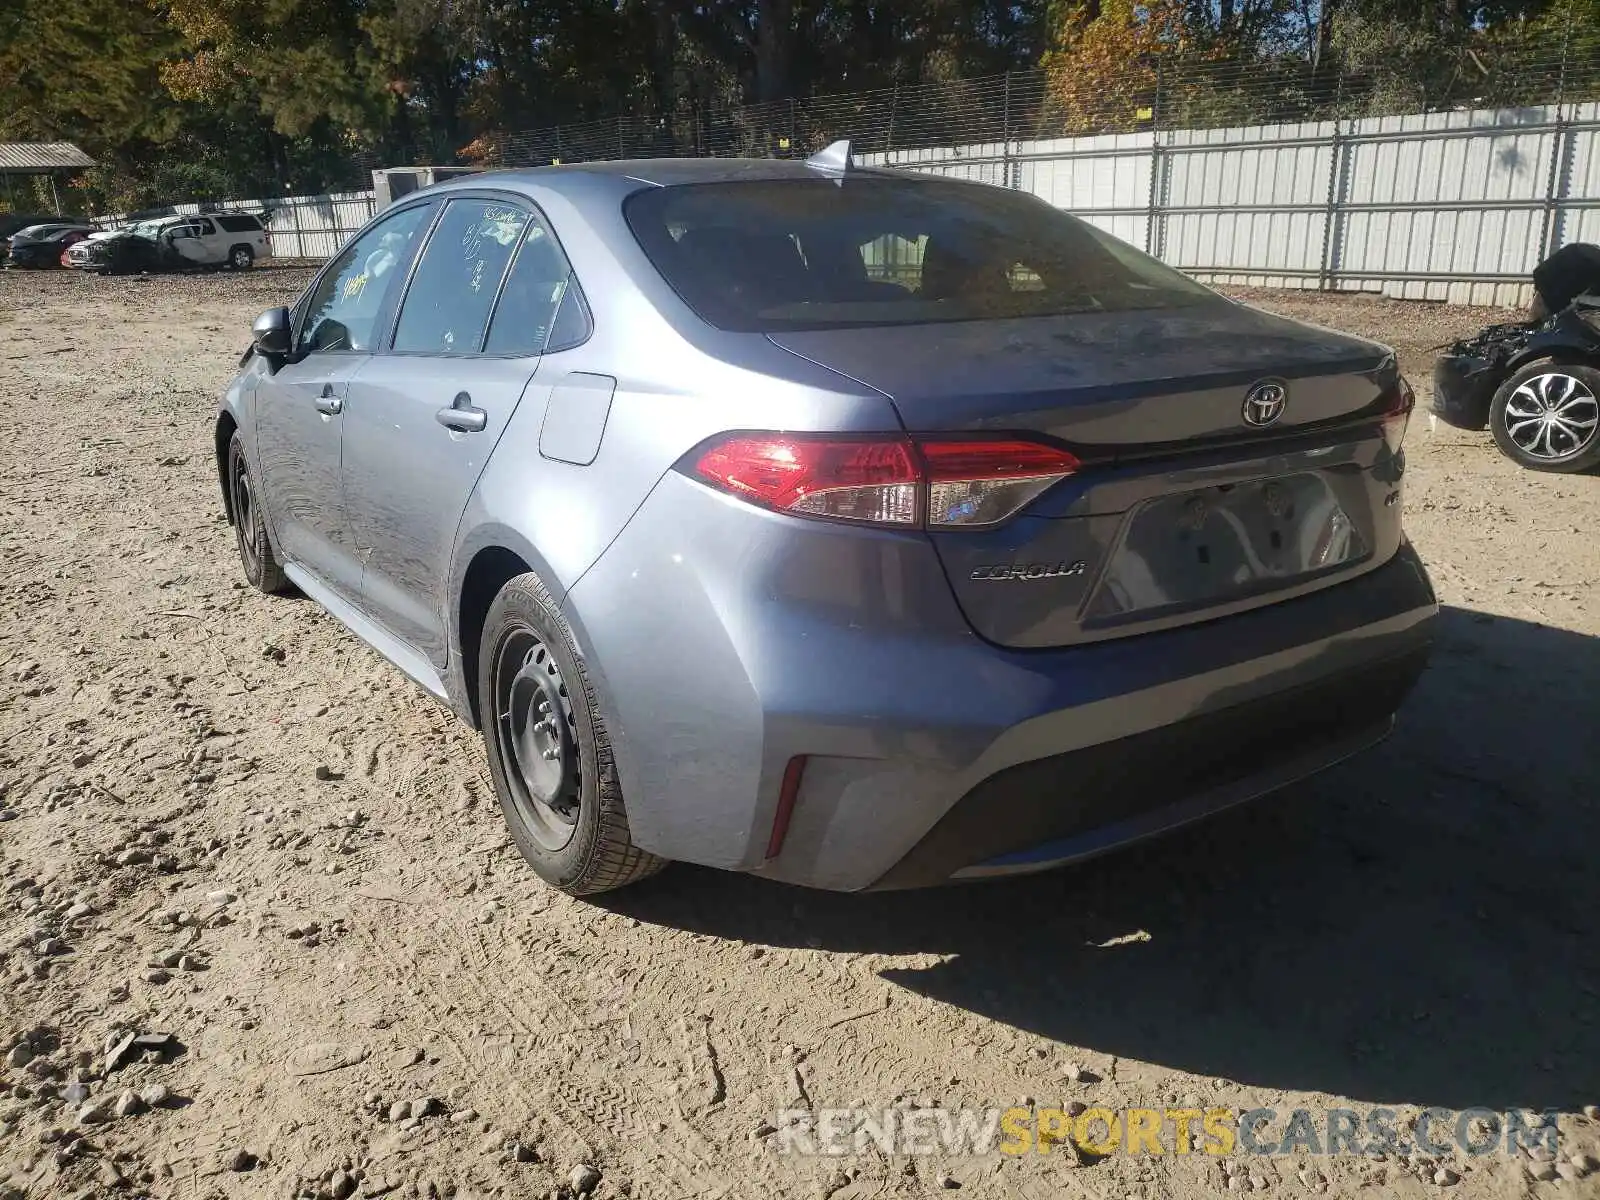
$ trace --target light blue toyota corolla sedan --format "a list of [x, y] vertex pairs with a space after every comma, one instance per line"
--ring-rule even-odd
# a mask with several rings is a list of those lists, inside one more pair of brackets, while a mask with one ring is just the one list
[[471, 176], [411, 194], [380, 213], [323, 268], [292, 308], [267, 311], [215, 423], [216, 464], [246, 575], [264, 593], [298, 588], [483, 734], [504, 817], [536, 873], [574, 895], [616, 888], [680, 860], [836, 890], [903, 887], [1038, 871], [1169, 829], [1315, 773], [1382, 739], [1425, 663], [1437, 606], [1425, 570], [1401, 531], [1402, 439], [1414, 399], [1387, 348], [1235, 304], [1038, 198], [972, 183], [862, 169], [838, 146], [809, 161], [625, 161]]

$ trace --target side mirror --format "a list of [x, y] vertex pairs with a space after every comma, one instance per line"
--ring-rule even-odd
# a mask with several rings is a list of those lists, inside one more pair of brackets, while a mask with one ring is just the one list
[[269, 360], [281, 360], [289, 355], [291, 347], [291, 326], [289, 310], [284, 307], [276, 307], [268, 310], [257, 317], [253, 324], [252, 333], [253, 344], [257, 352]]

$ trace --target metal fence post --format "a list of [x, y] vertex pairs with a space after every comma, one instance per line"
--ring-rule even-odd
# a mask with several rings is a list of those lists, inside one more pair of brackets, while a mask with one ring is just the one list
[[1555, 128], [1551, 136], [1551, 158], [1546, 189], [1537, 260], [1529, 268], [1544, 260], [1555, 248], [1554, 243], [1558, 221], [1558, 192], [1565, 192], [1566, 172], [1562, 169], [1567, 155], [1570, 123], [1565, 107], [1565, 93], [1573, 18], [1573, 5], [1568, 4], [1557, 83]]
[[886, 155], [893, 152], [893, 134], [897, 111], [899, 86], [897, 81], [893, 86], [891, 97], [891, 109], [886, 133], [885, 150]]
[[1161, 240], [1157, 234], [1157, 225], [1162, 196], [1161, 191], [1161, 177], [1165, 169], [1161, 146], [1159, 141], [1162, 119], [1162, 101], [1164, 74], [1164, 64], [1158, 59], [1156, 63], [1156, 87], [1151, 116], [1152, 138], [1150, 149], [1150, 176], [1146, 215], [1145, 248], [1146, 252], [1157, 258], [1161, 257]]
[[1344, 142], [1341, 136], [1339, 112], [1342, 106], [1343, 70], [1342, 64], [1337, 80], [1332, 133], [1330, 141], [1330, 160], [1324, 210], [1324, 230], [1318, 279], [1318, 291], [1329, 291], [1335, 276], [1335, 265], [1333, 261], [1336, 227], [1339, 220], [1339, 182], [1343, 167]]
[[1015, 166], [1011, 156], [1010, 121], [1011, 103], [1011, 71], [1005, 72], [1004, 83], [1003, 111], [1002, 122], [1002, 158], [1004, 186], [1015, 190], [1020, 182], [1014, 175]]

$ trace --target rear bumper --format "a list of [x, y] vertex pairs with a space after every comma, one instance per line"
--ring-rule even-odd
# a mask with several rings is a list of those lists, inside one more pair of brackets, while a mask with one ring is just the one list
[[1449, 425], [1468, 430], [1482, 430], [1487, 426], [1490, 406], [1495, 392], [1505, 376], [1504, 370], [1485, 358], [1473, 354], [1454, 353], [1443, 355], [1436, 361], [1433, 374], [1432, 412]]
[[10, 252], [9, 264], [21, 268], [45, 268], [59, 266], [62, 250], [57, 247], [53, 249], [15, 248]]
[[790, 882], [851, 890], [929, 886], [954, 880], [1025, 873], [1084, 859], [1174, 828], [1308, 777], [1382, 740], [1427, 661], [1437, 607], [1423, 568], [1408, 545], [1392, 563], [1359, 579], [1308, 597], [1189, 629], [1131, 638], [1118, 647], [1144, 662], [1095, 657], [1096, 646], [1050, 655], [1063, 683], [1083, 669], [1101, 676], [1109, 695], [1076, 703], [1066, 695], [1039, 703], [1037, 713], [1004, 730], [964, 769], [936, 776], [910, 756], [899, 765], [823, 762], [824, 774], [813, 789], [809, 767], [781, 853], [756, 872]]
[[[921, 884], [1027, 867], [1007, 856], [1035, 853], [1038, 866], [1096, 852], [1278, 787], [1380, 738], [1425, 661], [1437, 605], [1424, 569], [1408, 543], [1385, 565], [1321, 591], [1207, 622], [1057, 650], [1006, 650], [972, 635], [926, 539], [760, 514], [740, 505], [738, 526], [712, 519], [715, 507], [739, 504], [672, 474], [668, 504], [647, 506], [568, 596], [564, 605], [605, 711], [634, 841], [663, 856], [837, 891]], [[803, 755], [806, 767], [776, 853], [770, 855], [787, 765]]]
[[1427, 649], [1419, 647], [1385, 660], [1347, 669], [1325, 679], [1099, 745], [1022, 764], [992, 776], [967, 793], [912, 850], [872, 886], [881, 889], [927, 886], [951, 880], [990, 878], [1034, 872], [1082, 860], [1179, 827], [1313, 775], [1381, 741], [1391, 729], [1394, 714], [1426, 665]]

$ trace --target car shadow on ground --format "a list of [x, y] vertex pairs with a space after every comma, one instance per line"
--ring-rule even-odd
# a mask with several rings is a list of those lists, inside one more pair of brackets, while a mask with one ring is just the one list
[[756, 943], [864, 953], [946, 955], [937, 966], [883, 970], [893, 985], [1065, 1043], [1260, 1088], [1320, 1091], [1373, 1103], [1571, 1109], [1600, 1101], [1600, 876], [1596, 875], [1600, 640], [1515, 620], [1446, 608], [1432, 664], [1387, 743], [1314, 781], [1185, 831], [1081, 866], [1024, 880], [906, 893], [840, 895], [790, 888], [745, 876], [683, 867], [606, 900], [609, 906], [645, 921]]

